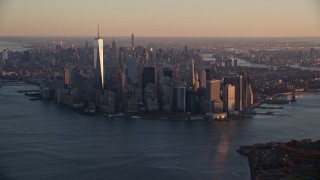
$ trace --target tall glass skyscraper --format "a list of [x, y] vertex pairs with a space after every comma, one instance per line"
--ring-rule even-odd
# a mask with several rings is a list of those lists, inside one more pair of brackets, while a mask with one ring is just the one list
[[104, 87], [104, 71], [103, 48], [103, 40], [99, 35], [99, 27], [98, 30], [98, 35], [96, 39], [94, 41], [94, 69], [96, 70], [97, 82], [97, 86], [100, 90], [100, 87], [103, 91]]

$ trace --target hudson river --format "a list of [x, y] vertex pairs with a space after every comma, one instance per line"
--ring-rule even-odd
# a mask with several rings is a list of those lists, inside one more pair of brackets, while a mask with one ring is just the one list
[[17, 90], [26, 89], [35, 89], [36, 87], [28, 85], [17, 86], [12, 85], [0, 87], [0, 179], [21, 179], [25, 180], [52, 179], [80, 180], [85, 179], [107, 179], [120, 180], [129, 179], [144, 180], [163, 179], [192, 180], [197, 179], [201, 180], [212, 179], [250, 179], [250, 173], [247, 158], [237, 153], [236, 149], [242, 145], [250, 145], [261, 142], [276, 141], [284, 141], [307, 138], [320, 139], [320, 110], [320, 93], [307, 93], [298, 95], [297, 102], [286, 105], [278, 105], [285, 107], [281, 109], [270, 109], [266, 110], [256, 109], [257, 112], [273, 111], [276, 115], [256, 115], [248, 119], [222, 122], [214, 121], [199, 121], [195, 122], [179, 121], [117, 118], [109, 119], [105, 117], [87, 116], [49, 102], [37, 101], [30, 101], [29, 97], [16, 93]]

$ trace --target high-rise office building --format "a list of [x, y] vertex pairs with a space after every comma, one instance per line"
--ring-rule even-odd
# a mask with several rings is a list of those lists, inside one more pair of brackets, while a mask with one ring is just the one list
[[181, 83], [183, 81], [186, 82], [187, 88], [193, 87], [195, 82], [194, 67], [194, 61], [193, 59], [189, 59], [187, 63], [180, 64], [179, 67], [179, 77]]
[[206, 88], [206, 72], [204, 69], [201, 73], [201, 77], [200, 81], [201, 79], [201, 83], [200, 87], [202, 88]]
[[112, 80], [114, 73], [115, 75], [116, 70], [115, 66], [110, 65], [106, 65], [105, 67], [104, 65], [104, 81], [105, 89], [103, 90], [111, 90], [112, 88], [112, 82], [113, 78]]
[[175, 89], [175, 97], [176, 111], [181, 112], [186, 112], [186, 88], [182, 86], [180, 86]]
[[113, 36], [113, 39], [111, 47], [111, 60], [112, 64], [118, 66], [117, 59], [117, 49], [115, 41]]
[[223, 87], [223, 104], [224, 108], [223, 108], [225, 112], [230, 113], [234, 111], [235, 111], [235, 86], [228, 84], [224, 86]]
[[231, 85], [235, 86], [235, 110], [238, 111], [242, 111], [243, 109], [243, 105], [242, 101], [243, 101], [242, 95], [243, 97], [242, 90], [243, 92], [243, 87], [242, 76], [225, 76], [223, 79], [223, 85], [231, 84]]
[[124, 72], [125, 68], [125, 65], [127, 60], [128, 54], [127, 48], [123, 47], [120, 47], [119, 50], [118, 57], [118, 61], [120, 65], [122, 71], [123, 70]]
[[150, 83], [151, 84], [155, 84], [156, 82], [156, 68], [153, 66], [149, 66], [151, 67], [144, 67], [143, 73], [142, 76], [142, 87], [143, 89], [147, 86], [146, 85]]
[[127, 64], [128, 64], [127, 69], [127, 73], [128, 83], [132, 84], [133, 85], [137, 85], [138, 81], [138, 58], [136, 57], [132, 57], [128, 59]]
[[131, 50], [134, 50], [134, 34], [131, 34]]
[[195, 83], [195, 79], [194, 64], [194, 59], [189, 59], [188, 61], [188, 65], [190, 76], [189, 82], [187, 83], [190, 83], [193, 87]]
[[220, 100], [220, 94], [221, 84], [221, 80], [210, 80], [212, 81], [207, 81], [206, 86], [205, 99], [208, 101], [216, 101]]
[[68, 67], [64, 69], [64, 84], [65, 86], [69, 86], [69, 88], [72, 84], [72, 68], [70, 67]]
[[246, 86], [246, 106], [249, 106], [253, 104], [254, 99], [253, 86], [253, 82], [252, 77], [251, 79], [248, 75]]
[[220, 99], [221, 87], [221, 80], [209, 80], [206, 82], [205, 97], [205, 104], [204, 111], [207, 113], [218, 113], [222, 112], [223, 107], [222, 102]]
[[7, 48], [3, 49], [2, 54], [2, 65], [5, 65], [8, 60], [8, 55], [9, 57], [8, 53], [9, 55], [9, 50], [10, 49]]
[[211, 69], [207, 69], [205, 70], [206, 76], [206, 81], [210, 81], [212, 78], [212, 73]]
[[94, 41], [94, 69], [96, 70], [97, 88], [98, 88], [102, 90], [104, 89], [104, 73], [103, 48], [103, 40], [104, 39], [100, 38], [99, 31], [99, 26], [98, 29], [98, 35], [96, 39]]

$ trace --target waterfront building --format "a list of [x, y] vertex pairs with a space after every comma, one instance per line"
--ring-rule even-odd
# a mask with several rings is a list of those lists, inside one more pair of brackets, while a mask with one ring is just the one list
[[247, 106], [248, 106], [252, 105], [254, 100], [253, 85], [253, 81], [249, 76], [247, 80], [248, 82], [247, 81], [247, 86], [246, 90], [247, 88], [246, 95], [247, 98], [246, 99], [247, 103], [246, 101]]
[[243, 86], [242, 91], [242, 105], [243, 105], [242, 107], [244, 108], [251, 105], [252, 103], [253, 105], [253, 86], [252, 88], [253, 83], [252, 78], [251, 80], [250, 76], [247, 76], [246, 73], [242, 73], [242, 88]]
[[242, 100], [243, 93], [242, 95], [243, 87], [242, 76], [238, 76], [238, 75], [236, 76], [225, 76], [223, 79], [223, 86], [227, 86], [225, 85], [230, 84], [234, 86], [235, 86], [235, 111], [242, 111], [243, 107], [243, 102], [242, 104], [243, 98]]
[[235, 86], [228, 84], [223, 87], [223, 102], [224, 108], [223, 106], [224, 112], [229, 113], [233, 113], [231, 112], [235, 111]]
[[223, 101], [222, 100], [219, 100], [211, 102], [213, 103], [213, 112], [216, 113], [223, 113]]
[[101, 108], [104, 113], [114, 113], [115, 111], [115, 93], [111, 91], [105, 91], [104, 94], [102, 103], [104, 104], [100, 106], [102, 107]]
[[189, 113], [195, 114], [200, 113], [200, 101], [197, 95], [196, 91], [195, 91], [191, 89], [187, 89], [186, 92], [186, 112], [191, 112]]
[[62, 75], [60, 74], [58, 74], [54, 76], [54, 98], [57, 102], [58, 91], [59, 93], [59, 91], [64, 89], [64, 80]]
[[158, 95], [157, 90], [157, 84], [147, 84], [145, 90], [145, 101], [146, 107], [148, 111], [158, 111], [159, 109]]
[[186, 112], [186, 87], [182, 86], [177, 86], [179, 87], [175, 88], [174, 92], [175, 96], [175, 103], [176, 107], [175, 108], [177, 112]]
[[158, 80], [159, 94], [160, 92], [159, 97], [160, 103], [159, 101], [160, 109], [164, 111], [169, 112], [171, 111], [172, 91], [172, 82], [173, 72], [171, 68], [169, 67], [163, 67], [161, 72], [160, 70], [158, 74], [159, 82]]
[[130, 97], [132, 98], [129, 98], [125, 101], [127, 101], [126, 105], [127, 103], [127, 112], [131, 113], [138, 112], [138, 102], [136, 98], [134, 97]]
[[165, 76], [163, 80], [163, 84], [164, 85], [160, 86], [161, 94], [161, 101], [162, 109], [167, 112], [170, 112], [171, 110], [171, 105], [172, 93], [171, 89], [172, 89], [171, 83], [171, 79], [170, 78], [166, 76], [166, 78]]
[[[219, 104], [215, 106], [215, 103], [221, 101], [221, 97], [220, 99], [221, 93], [221, 80], [207, 80], [206, 83], [205, 93], [204, 106], [204, 112], [208, 113], [209, 114], [214, 113], [215, 111], [219, 111], [218, 109], [220, 109], [220, 103]], [[215, 107], [219, 107], [217, 110], [215, 110]]]

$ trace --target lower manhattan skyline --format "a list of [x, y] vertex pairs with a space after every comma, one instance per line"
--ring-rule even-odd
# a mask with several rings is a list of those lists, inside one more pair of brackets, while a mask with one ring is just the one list
[[82, 1], [78, 2], [70, 1], [42, 1], [32, 0], [28, 1], [8, 0], [0, 0], [0, 36], [94, 36], [96, 25], [100, 24], [102, 36], [125, 36], [129, 34], [134, 33], [139, 36], [155, 36], [166, 37], [168, 36], [195, 37], [305, 37], [320, 36], [320, 2], [316, 0], [308, 0], [256, 1], [249, 0], [237, 1], [233, 0], [221, 1], [214, 0], [214, 1], [203, 0], [199, 1], [148, 1], [144, 0], [132, 1], [119, 1], [115, 2], [94, 0], [95, 1]]
[[89, 180], [93, 179], [128, 180], [205, 180], [320, 179], [320, 20], [320, 0], [223, 0], [185, 0], [163, 1], [143, 0], [128, 1], [94, 0], [90, 1], [60, 0], [0, 0], [0, 180]]

